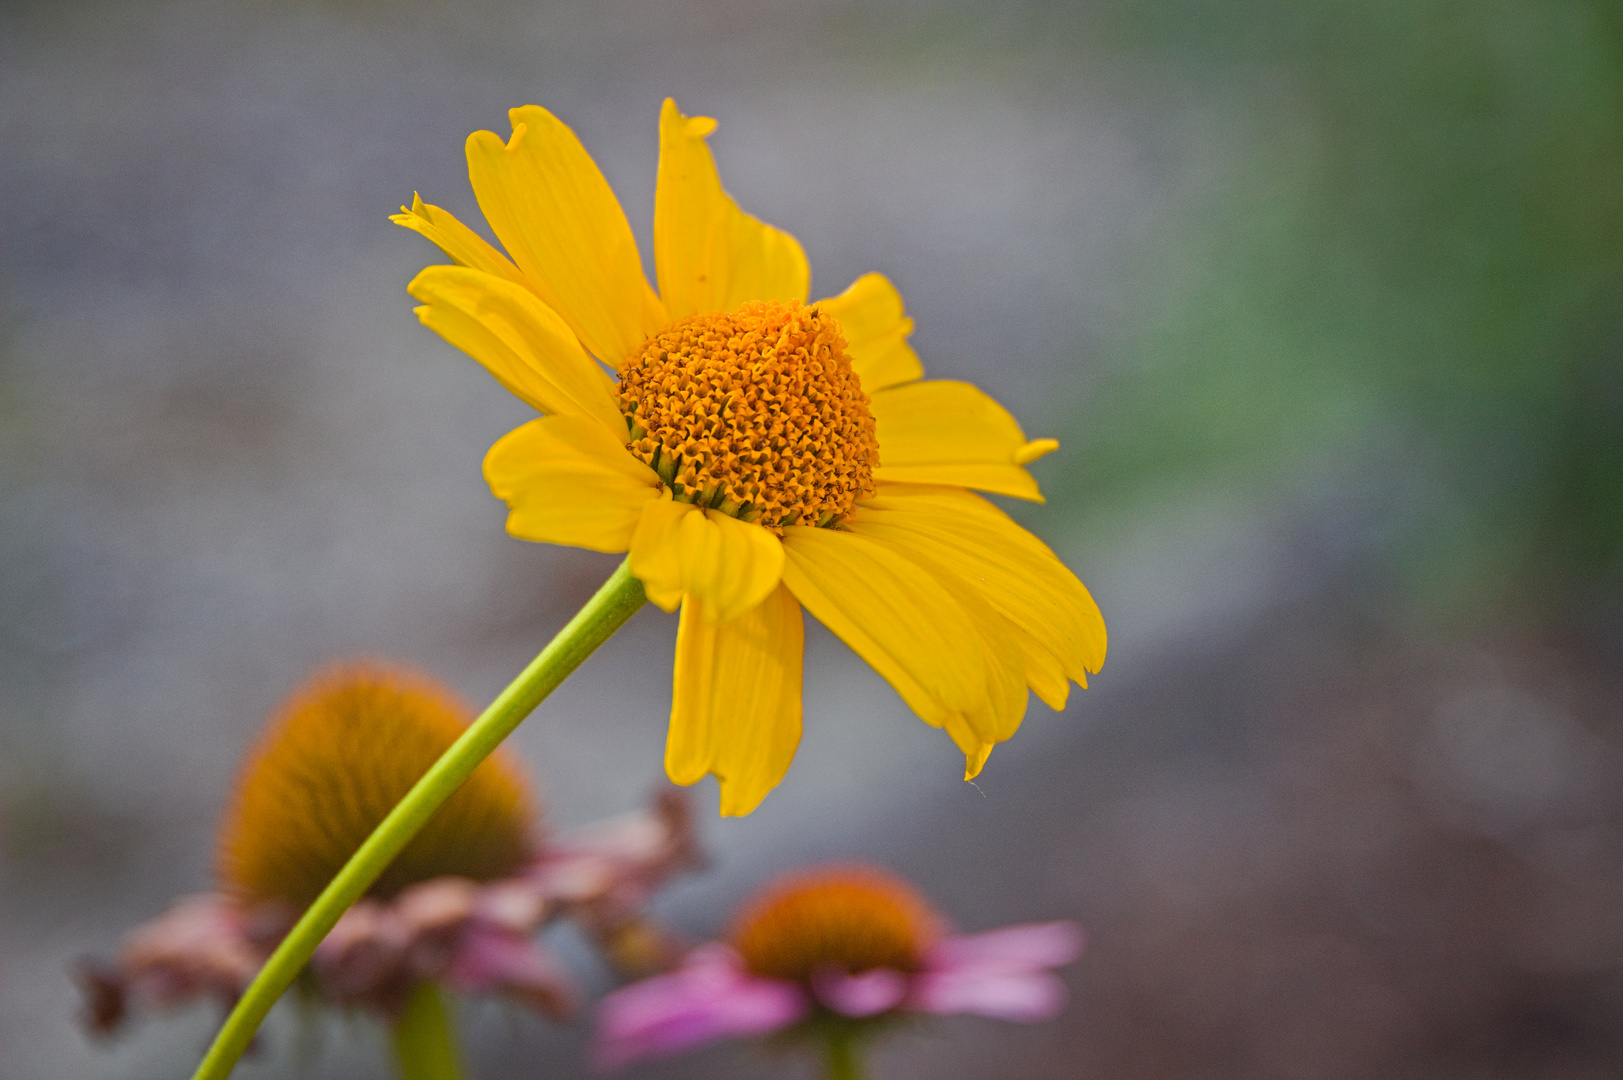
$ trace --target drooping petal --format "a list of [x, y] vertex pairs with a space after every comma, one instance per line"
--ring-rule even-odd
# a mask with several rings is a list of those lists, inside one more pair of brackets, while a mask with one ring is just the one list
[[818, 306], [836, 318], [846, 338], [848, 354], [866, 392], [870, 394], [894, 386], [915, 381], [923, 377], [923, 366], [907, 339], [914, 329], [914, 320], [905, 316], [902, 298], [892, 283], [880, 273], [870, 273], [858, 278], [844, 293], [818, 302]]
[[437, 206], [425, 204], [415, 192], [412, 207], [402, 206], [400, 214], [391, 216], [391, 221], [419, 233], [437, 245], [456, 264], [484, 271], [528, 288], [530, 284], [518, 267], [480, 236], [447, 211]]
[[666, 753], [666, 770], [672, 781], [685, 786], [713, 773], [720, 784], [722, 816], [742, 816], [753, 810], [786, 773], [801, 737], [803, 624], [800, 606], [781, 584], [759, 606], [720, 626], [703, 612], [706, 602], [691, 595], [684, 601], [675, 654], [672, 711]]
[[85, 960], [76, 965], [75, 976], [84, 997], [84, 1021], [93, 1033], [103, 1035], [116, 1031], [127, 1020], [132, 1008], [170, 1009], [207, 995], [227, 1007], [236, 1001], [262, 963], [265, 954], [249, 931], [250, 916], [233, 897], [218, 892], [182, 898], [163, 914], [129, 933], [117, 958], [111, 962]]
[[669, 498], [645, 506], [631, 542], [630, 569], [643, 582], [649, 599], [670, 612], [690, 593], [706, 601], [705, 618], [720, 622], [727, 622], [760, 604], [780, 581], [784, 557], [780, 541], [770, 531], [713, 510], [705, 510]]
[[1063, 710], [1069, 698], [1070, 681], [1063, 664], [1053, 651], [1019, 625], [1011, 624], [1024, 659], [1027, 685], [1042, 701], [1055, 711]]
[[984, 766], [994, 744], [1012, 737], [1024, 716], [1027, 701], [1026, 666], [1016, 628], [1000, 615], [973, 586], [951, 569], [922, 552], [893, 542], [889, 537], [869, 537], [926, 571], [943, 591], [950, 595], [969, 618], [987, 662], [987, 696], [984, 708], [949, 715], [942, 726], [966, 756], [966, 781], [974, 778]]
[[[955, 741], [966, 754], [966, 766], [965, 781], [973, 780], [984, 767], [995, 744], [988, 742], [979, 742], [972, 750], [965, 736], [955, 735]], [[953, 729], [949, 728], [949, 734], [953, 734]]]
[[542, 946], [523, 935], [499, 928], [476, 924], [464, 931], [457, 944], [446, 974], [449, 983], [461, 992], [500, 994], [557, 1019], [568, 1019], [576, 1009], [576, 992], [563, 966]]
[[712, 118], [683, 116], [672, 99], [665, 99], [660, 118], [661, 147], [656, 191], [654, 227], [656, 271], [661, 295], [672, 320], [703, 312], [731, 311], [747, 300], [806, 301], [810, 267], [796, 238], [743, 212], [723, 188], [705, 138], [717, 126]]
[[[1022, 632], [1018, 636], [1026, 657], [1028, 681], [1055, 708], [1063, 706], [1065, 677], [1085, 686], [1087, 674], [1098, 671], [1105, 657], [1107, 637], [1104, 622], [1088, 590], [1048, 547], [987, 500], [959, 488], [882, 484], [874, 497], [860, 505], [846, 521], [846, 528], [855, 534], [883, 538], [942, 563], [973, 584], [989, 603]], [[1062, 671], [1059, 687], [1054, 686], [1053, 665]]]
[[765, 1035], [802, 1019], [810, 1009], [810, 1002], [793, 984], [747, 975], [736, 953], [724, 946], [710, 945], [695, 950], [678, 972], [641, 981], [608, 995], [601, 1001], [593, 1058], [598, 1067], [611, 1070], [640, 1059], [671, 1054], [723, 1038]]
[[990, 648], [981, 620], [990, 609], [966, 609], [966, 587], [936, 578], [928, 569], [884, 543], [840, 531], [796, 526], [784, 529], [785, 564], [782, 578], [798, 600], [884, 677], [925, 722], [947, 729], [965, 752], [1008, 736], [1010, 688], [1021, 672], [1003, 670], [1010, 659], [1006, 650]]
[[685, 793], [670, 788], [659, 793], [650, 809], [608, 819], [570, 836], [546, 843], [541, 856], [526, 875], [526, 883], [538, 891], [548, 903], [565, 903], [586, 909], [615, 908], [622, 912], [640, 908], [660, 886], [676, 874], [702, 865], [705, 860], [697, 838], [690, 803]]
[[596, 419], [623, 444], [629, 435], [608, 375], [589, 357], [565, 322], [527, 288], [480, 270], [465, 267], [435, 266], [423, 270], [408, 286], [412, 295], [424, 303], [415, 310], [422, 322], [484, 365], [510, 391], [543, 413]]
[[498, 440], [486, 456], [483, 473], [493, 493], [510, 507], [507, 528], [512, 535], [529, 540], [571, 545], [606, 552], [624, 552], [630, 545], [645, 503], [657, 498], [663, 488], [656, 473], [627, 452], [602, 423], [570, 416], [550, 416], [527, 423]]
[[364, 898], [348, 909], [318, 946], [311, 959], [310, 968], [324, 997], [349, 1004], [369, 1004], [387, 1009], [417, 978], [410, 968], [411, 930], [403, 923], [393, 905], [371, 898]]
[[1035, 481], [1022, 466], [1058, 446], [1053, 439], [1028, 441], [1011, 414], [992, 398], [971, 384], [950, 380], [928, 380], [877, 391], [870, 395], [880, 448], [879, 466], [874, 471], [875, 480], [963, 486], [1040, 502], [1042, 497]]
[[634, 238], [623, 211], [602, 174], [573, 131], [544, 108], [527, 106], [509, 110], [514, 135], [505, 142], [492, 131], [475, 132], [466, 142], [470, 177], [478, 202], [495, 233], [542, 300], [553, 308], [600, 361], [615, 367], [667, 320], [662, 306], [645, 281]]

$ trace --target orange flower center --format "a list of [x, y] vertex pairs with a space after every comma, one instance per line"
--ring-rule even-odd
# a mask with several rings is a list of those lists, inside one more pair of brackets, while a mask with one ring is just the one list
[[[281, 707], [244, 765], [220, 831], [217, 860], [222, 885], [252, 901], [281, 901], [300, 909], [312, 901], [383, 818], [466, 727], [471, 714], [448, 690], [422, 676], [367, 663], [334, 668], [308, 681]], [[447, 875], [486, 880], [515, 872], [531, 855], [533, 806], [530, 791], [521, 772], [499, 752], [478, 767], [378, 879], [369, 892], [387, 898], [412, 884]]]
[[908, 885], [877, 869], [855, 867], [820, 871], [793, 877], [768, 888], [739, 913], [730, 936], [752, 974], [806, 983], [818, 970], [835, 969], [854, 974], [882, 967], [907, 972], [919, 970], [926, 949], [941, 935], [941, 919]]
[[872, 469], [879, 459], [874, 420], [836, 319], [815, 307], [771, 301], [746, 303], [734, 312], [697, 315], [678, 321], [651, 337], [623, 365], [618, 394], [633, 435], [628, 449], [658, 472], [678, 499], [713, 508], [768, 527], [832, 524], [873, 492]]

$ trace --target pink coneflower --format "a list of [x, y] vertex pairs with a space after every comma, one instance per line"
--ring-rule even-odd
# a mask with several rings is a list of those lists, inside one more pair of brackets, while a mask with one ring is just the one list
[[876, 867], [827, 867], [790, 876], [768, 887], [740, 911], [725, 942], [695, 948], [676, 972], [650, 978], [609, 995], [601, 1004], [595, 1058], [607, 1070], [644, 1058], [669, 1054], [724, 1038], [796, 1033], [824, 1040], [830, 1078], [860, 1076], [857, 1044], [884, 1022], [909, 1013], [941, 1014], [972, 1013], [1025, 1023], [1050, 1018], [1063, 1004], [1066, 989], [1050, 970], [1076, 960], [1083, 946], [1083, 931], [1070, 921], [1020, 925], [973, 935], [950, 935], [943, 920], [905, 883]]
[[[635, 976], [670, 967], [681, 950], [642, 915], [647, 899], [668, 877], [700, 861], [686, 801], [670, 789], [649, 810], [608, 821], [574, 838], [554, 839], [541, 829], [535, 794], [517, 765], [499, 753], [482, 764], [318, 947], [310, 963], [313, 988], [330, 1004], [361, 1007], [400, 1029], [403, 1016], [439, 990], [498, 995], [551, 1016], [568, 1016], [577, 996], [561, 966], [533, 935], [560, 915], [576, 919], [618, 969]], [[280, 710], [246, 761], [219, 830], [217, 891], [187, 897], [129, 935], [114, 962], [86, 962], [80, 970], [89, 1027], [110, 1034], [135, 1010], [174, 1008], [204, 998], [231, 1007], [294, 920], [396, 802], [465, 728], [468, 712], [447, 689], [415, 673], [370, 662], [335, 667], [306, 683]]]

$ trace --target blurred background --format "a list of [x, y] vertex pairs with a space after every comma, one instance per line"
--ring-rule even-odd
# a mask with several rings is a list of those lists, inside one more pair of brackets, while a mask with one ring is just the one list
[[[648, 256], [659, 99], [721, 119], [711, 146], [741, 204], [804, 241], [820, 296], [875, 268], [902, 288], [930, 374], [974, 379], [1063, 449], [1034, 466], [1050, 503], [1012, 508], [1092, 586], [1112, 631], [1110, 662], [1061, 716], [1034, 701], [1025, 727], [968, 786], [957, 753], [833, 637], [808, 624], [805, 740], [789, 778], [750, 819], [719, 821], [712, 782], [694, 789], [715, 868], [667, 892], [660, 913], [694, 937], [715, 933], [739, 898], [778, 870], [811, 860], [873, 858], [913, 876], [962, 929], [1071, 916], [1092, 933], [1064, 1015], [1036, 1028], [949, 1020], [899, 1033], [878, 1057], [880, 1078], [1604, 1078], [1623, 1073], [1623, 14], [1612, 0], [1102, 0], [1083, 3], [312, 0], [254, 4], [8, 1], [0, 11], [0, 1078], [180, 1076], [193, 1066], [217, 1019], [203, 1008], [96, 1046], [78, 1031], [70, 965], [209, 881], [213, 823], [241, 754], [270, 710], [316, 664], [361, 653], [414, 662], [481, 704], [493, 696], [613, 568], [613, 558], [513, 541], [479, 474], [483, 452], [528, 411], [412, 317], [404, 283], [439, 253], [386, 218], [415, 191], [482, 227], [466, 179], [462, 140], [534, 101], [574, 125], [620, 195]], [[562, 829], [639, 805], [659, 781], [675, 619], [648, 608], [546, 703], [513, 739]], [[584, 1076], [583, 1031], [472, 1004], [464, 1010], [475, 1077]], [[382, 1035], [362, 1019], [330, 1022], [317, 1060], [295, 1062], [293, 1017], [278, 1014], [243, 1077], [382, 1077]], [[638, 1069], [634, 1076], [810, 1076], [806, 1064], [733, 1045]], [[608, 980], [567, 933], [558, 941], [591, 987]]]

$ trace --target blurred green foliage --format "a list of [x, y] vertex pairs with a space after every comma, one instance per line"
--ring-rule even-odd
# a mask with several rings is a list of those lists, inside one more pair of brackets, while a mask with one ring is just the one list
[[1623, 550], [1623, 5], [1602, 0], [1355, 0], [1302, 4], [1266, 0], [1104, 0], [1084, 15], [1097, 47], [1141, 60], [1152, 90], [1157, 69], [1178, 71], [1196, 156], [1179, 164], [1171, 211], [1135, 255], [1128, 273], [1129, 308], [1108, 348], [1109, 373], [1085, 406], [1067, 447], [1078, 471], [1049, 488], [1107, 514], [1172, 485], [1194, 485], [1250, 499], [1329, 489], [1385, 503], [1373, 563], [1404, 611], [1452, 619], [1502, 615], [1554, 618], [1618, 588]]

